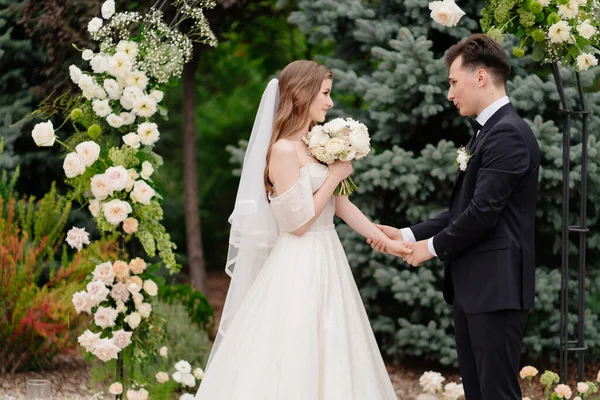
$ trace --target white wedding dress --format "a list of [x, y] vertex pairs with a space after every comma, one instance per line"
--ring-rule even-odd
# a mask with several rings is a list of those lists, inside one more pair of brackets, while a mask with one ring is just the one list
[[271, 206], [282, 232], [260, 272], [256, 278], [208, 367], [196, 396], [199, 400], [397, 400], [396, 396], [387, 373], [341, 243], [334, 228], [334, 201], [333, 196], [321, 214], [302, 237], [290, 233], [308, 222], [314, 215], [313, 193], [322, 185], [328, 175], [328, 168], [322, 164], [310, 163], [302, 167], [299, 179], [288, 191], [271, 198]]

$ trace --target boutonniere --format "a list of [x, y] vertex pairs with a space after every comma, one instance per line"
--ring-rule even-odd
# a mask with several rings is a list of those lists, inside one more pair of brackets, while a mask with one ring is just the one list
[[465, 171], [467, 169], [467, 165], [472, 155], [468, 149], [464, 146], [462, 146], [457, 150], [457, 154], [456, 163], [461, 171]]

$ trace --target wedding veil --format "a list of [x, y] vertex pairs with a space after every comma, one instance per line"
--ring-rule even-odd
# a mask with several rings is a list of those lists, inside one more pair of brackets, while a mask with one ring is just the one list
[[266, 155], [273, 131], [274, 120], [279, 98], [279, 84], [277, 79], [271, 79], [263, 94], [250, 137], [245, 155], [234, 209], [228, 221], [231, 225], [228, 254], [225, 269], [231, 280], [216, 338], [207, 365], [211, 362], [232, 321], [254, 280], [263, 265], [279, 235], [278, 225], [267, 199], [264, 182], [264, 173], [266, 165]]

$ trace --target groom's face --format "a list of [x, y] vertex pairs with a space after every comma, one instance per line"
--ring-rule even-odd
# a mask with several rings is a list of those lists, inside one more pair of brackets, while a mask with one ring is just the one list
[[449, 77], [448, 81], [450, 86], [447, 98], [454, 103], [462, 116], [472, 116], [476, 115], [478, 111], [480, 86], [476, 69], [464, 68], [462, 64], [463, 58], [459, 55], [450, 66]]

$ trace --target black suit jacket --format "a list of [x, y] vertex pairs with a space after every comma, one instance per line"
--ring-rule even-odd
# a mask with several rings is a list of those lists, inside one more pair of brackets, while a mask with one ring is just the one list
[[458, 171], [451, 197], [449, 210], [430, 220], [411, 227], [416, 239], [423, 240], [433, 236], [433, 244], [438, 256], [445, 264], [444, 298], [450, 305], [455, 301], [466, 313], [478, 313], [506, 309], [527, 310], [533, 308], [535, 292], [535, 254], [534, 249], [535, 215], [540, 159], [539, 145], [531, 130], [509, 103], [498, 110], [484, 125], [470, 147], [471, 156], [465, 172]]

